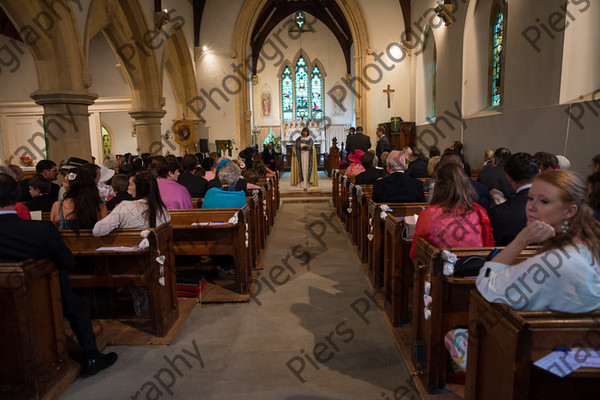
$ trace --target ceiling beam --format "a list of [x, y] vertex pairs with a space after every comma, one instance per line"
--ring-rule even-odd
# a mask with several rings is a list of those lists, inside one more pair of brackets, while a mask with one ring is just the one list
[[403, 15], [404, 25], [405, 25], [406, 39], [408, 41], [410, 41], [412, 37], [411, 16], [411, 0], [399, 0]]
[[194, 34], [194, 46], [198, 48], [201, 44], [200, 37], [202, 18], [204, 9], [205, 8], [206, 0], [193, 0], [193, 12]]

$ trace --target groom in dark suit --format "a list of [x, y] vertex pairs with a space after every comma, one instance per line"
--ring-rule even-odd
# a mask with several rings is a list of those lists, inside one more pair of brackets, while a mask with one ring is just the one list
[[515, 237], [527, 224], [526, 213], [525, 211], [528, 198], [528, 193], [534, 179], [539, 172], [539, 167], [533, 156], [527, 153], [517, 153], [510, 156], [504, 165], [507, 179], [517, 195], [509, 196], [505, 202], [491, 209], [489, 214], [496, 245], [505, 246], [509, 244]]
[[30, 258], [37, 259], [48, 258], [54, 262], [58, 269], [63, 312], [86, 355], [82, 371], [82, 376], [91, 376], [113, 364], [117, 359], [117, 355], [113, 353], [104, 354], [99, 351], [96, 345], [96, 339], [92, 329], [91, 319], [89, 313], [82, 299], [75, 295], [69, 281], [68, 272], [75, 264], [75, 260], [71, 252], [64, 243], [56, 227], [49, 221], [41, 221], [23, 220], [18, 217], [14, 209], [19, 193], [17, 182], [10, 176], [0, 172], [0, 238], [0, 262], [18, 262]]

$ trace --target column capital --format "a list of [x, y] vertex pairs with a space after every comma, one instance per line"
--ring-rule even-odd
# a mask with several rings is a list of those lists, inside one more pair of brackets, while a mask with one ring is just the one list
[[160, 123], [160, 121], [164, 116], [166, 114], [166, 110], [159, 109], [161, 110], [134, 110], [129, 112], [130, 116], [136, 121], [136, 124], [155, 124], [157, 119], [159, 120], [158, 123]]
[[32, 93], [30, 96], [38, 105], [59, 104], [77, 104], [89, 106], [94, 103], [98, 96], [97, 94], [85, 91], [65, 91], [57, 92], [45, 90], [40, 90]]

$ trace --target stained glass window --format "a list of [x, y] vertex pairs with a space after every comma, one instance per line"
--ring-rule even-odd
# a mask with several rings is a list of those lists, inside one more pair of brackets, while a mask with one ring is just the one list
[[282, 112], [283, 120], [286, 121], [292, 120], [294, 117], [293, 81], [292, 77], [292, 73], [289, 67], [286, 66], [283, 71], [281, 84], [282, 102]]
[[295, 18], [295, 22], [299, 30], [302, 30], [303, 26], [305, 23], [306, 19], [304, 15], [301, 11], [299, 11]]
[[295, 111], [296, 118], [309, 117], [309, 85], [308, 68], [305, 60], [301, 55], [295, 66], [295, 99], [296, 113]]
[[289, 121], [295, 119], [311, 118], [317, 120], [322, 120], [324, 116], [323, 107], [323, 93], [324, 81], [323, 76], [324, 72], [316, 65], [309, 71], [309, 63], [305, 57], [301, 55], [298, 59], [294, 68], [294, 74], [289, 66], [285, 67], [282, 72], [281, 81], [282, 107], [282, 117], [283, 121]]
[[502, 102], [502, 90], [503, 68], [504, 43], [505, 21], [504, 12], [499, 9], [493, 20], [494, 22], [492, 34], [492, 57], [491, 61], [492, 65], [491, 72], [491, 107], [499, 106]]
[[323, 92], [323, 81], [321, 72], [316, 65], [311, 72], [311, 83], [310, 87], [311, 91], [311, 115], [313, 119], [320, 120], [323, 118], [323, 100], [322, 96]]

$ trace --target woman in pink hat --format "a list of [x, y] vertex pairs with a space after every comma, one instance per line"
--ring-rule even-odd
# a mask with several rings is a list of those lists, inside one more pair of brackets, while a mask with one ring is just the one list
[[364, 151], [356, 149], [347, 157], [351, 163], [347, 168], [345, 172], [345, 176], [355, 176], [365, 171], [365, 169], [361, 162], [361, 157], [365, 154]]

